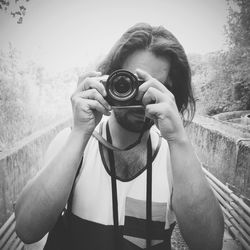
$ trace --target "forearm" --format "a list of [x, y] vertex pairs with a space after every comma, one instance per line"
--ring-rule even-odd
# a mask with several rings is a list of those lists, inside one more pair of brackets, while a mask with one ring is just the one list
[[23, 190], [16, 204], [16, 208], [15, 212], [16, 216], [16, 228], [18, 233], [27, 241], [35, 241], [40, 239], [43, 235], [49, 231], [54, 224], [57, 218], [67, 202], [80, 161], [89, 138], [90, 137], [76, 131], [72, 131], [66, 143], [58, 153], [43, 169]]
[[222, 213], [218, 203], [202, 171], [200, 163], [195, 154], [191, 144], [186, 138], [182, 140], [169, 143], [171, 157], [173, 176], [173, 207], [183, 236], [191, 249], [221, 249], [222, 238], [223, 234], [224, 226]]

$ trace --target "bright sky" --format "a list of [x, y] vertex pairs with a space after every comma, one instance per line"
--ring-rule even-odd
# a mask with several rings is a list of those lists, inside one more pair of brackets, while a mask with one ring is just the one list
[[31, 0], [26, 4], [27, 10], [26, 15], [22, 24], [17, 24], [15, 19], [1, 11], [0, 14], [0, 48], [5, 49], [9, 41], [13, 46], [20, 50], [25, 57], [36, 60], [48, 69], [55, 70], [61, 70], [75, 66], [84, 66], [88, 62], [95, 61], [98, 56], [103, 54], [108, 51], [124, 31], [137, 22], [147, 22], [154, 25], [163, 25], [168, 29], [179, 39], [187, 53], [193, 52], [202, 54], [223, 48], [225, 41], [223, 31], [227, 13], [225, 0], [70, 0]]

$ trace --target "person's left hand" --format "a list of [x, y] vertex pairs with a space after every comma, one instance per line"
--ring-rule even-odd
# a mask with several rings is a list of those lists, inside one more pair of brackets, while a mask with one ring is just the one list
[[184, 128], [183, 123], [176, 104], [174, 95], [160, 82], [156, 79], [143, 70], [137, 69], [136, 72], [139, 78], [145, 81], [139, 88], [139, 92], [137, 98], [142, 100], [143, 105], [145, 105], [145, 114], [147, 118], [153, 119], [155, 124], [160, 131], [162, 136], [169, 142], [173, 142], [187, 138]]

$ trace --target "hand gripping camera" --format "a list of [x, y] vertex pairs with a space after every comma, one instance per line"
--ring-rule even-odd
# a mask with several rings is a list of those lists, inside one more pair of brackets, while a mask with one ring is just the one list
[[114, 108], [143, 108], [141, 101], [136, 101], [136, 97], [138, 93], [138, 89], [139, 87], [144, 81], [139, 79], [132, 73], [126, 70], [121, 69], [115, 71], [110, 75], [106, 81], [102, 81], [105, 87], [107, 94], [106, 99], [109, 104]]

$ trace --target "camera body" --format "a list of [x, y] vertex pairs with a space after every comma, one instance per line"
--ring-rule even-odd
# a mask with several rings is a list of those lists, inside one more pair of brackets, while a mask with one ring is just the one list
[[137, 101], [136, 98], [138, 91], [139, 87], [144, 81], [137, 78], [134, 74], [129, 71], [121, 69], [119, 69], [110, 74], [107, 80], [101, 82], [104, 84], [107, 94], [106, 98], [105, 98], [110, 105], [116, 108], [138, 108], [143, 107], [141, 101]]

